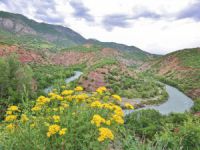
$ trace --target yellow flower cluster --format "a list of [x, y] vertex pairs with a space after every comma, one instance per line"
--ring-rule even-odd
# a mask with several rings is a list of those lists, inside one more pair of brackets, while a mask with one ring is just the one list
[[60, 122], [60, 116], [56, 115], [52, 115], [54, 116], [52, 117], [55, 123]]
[[[107, 91], [106, 87], [100, 87], [93, 93], [84, 93], [82, 86], [78, 86], [72, 90], [67, 89], [67, 87], [51, 92], [46, 96], [41, 96], [36, 99], [35, 105], [31, 108], [31, 112], [25, 114], [23, 110], [23, 115], [17, 106], [10, 106], [6, 113], [7, 115], [5, 119], [6, 125], [6, 130], [12, 130], [22, 125], [30, 127], [32, 129], [37, 130], [48, 137], [50, 137], [46, 139], [51, 140], [50, 136], [51, 137], [55, 135], [56, 138], [63, 138], [57, 141], [62, 141], [65, 134], [69, 137], [72, 135], [72, 137], [76, 136], [70, 127], [75, 125], [77, 120], [83, 123], [92, 133], [95, 132], [100, 135], [96, 138], [96, 142], [102, 142], [106, 140], [114, 140], [114, 133], [118, 133], [118, 129], [124, 122], [124, 114], [122, 109], [115, 100], [121, 101], [121, 97], [118, 95], [112, 95]], [[85, 122], [82, 120], [90, 120], [90, 122]], [[127, 107], [132, 108], [133, 106], [127, 105]], [[67, 128], [68, 126], [70, 129], [67, 133]]]
[[94, 108], [97, 107], [98, 108], [102, 108], [102, 103], [99, 101], [95, 101], [91, 103], [90, 106]]
[[111, 130], [107, 128], [99, 128], [99, 134], [98, 141], [101, 142], [107, 139], [113, 140], [114, 138], [114, 136]]
[[83, 91], [83, 87], [79, 86], [78, 86], [73, 90], [78, 91]]
[[6, 116], [5, 120], [6, 122], [10, 122], [16, 120], [17, 118], [17, 116], [15, 115], [8, 115], [10, 116]]
[[122, 117], [116, 114], [112, 115], [112, 121], [113, 119], [116, 123], [120, 124], [124, 124], [124, 121]]
[[128, 109], [134, 109], [134, 106], [129, 103], [125, 103], [125, 107]]
[[115, 94], [116, 95], [112, 95], [113, 98], [118, 101], [122, 101], [120, 96]]
[[52, 124], [54, 125], [50, 125], [48, 129], [47, 136], [47, 137], [51, 137], [53, 135], [57, 134], [57, 133], [61, 136], [65, 134], [66, 134], [67, 128], [60, 129], [62, 128], [58, 125], [56, 124]]
[[11, 106], [6, 110], [14, 112], [15, 111], [19, 111], [19, 108], [18, 107], [13, 105], [14, 106]]
[[40, 96], [36, 101], [38, 106], [39, 105], [43, 105], [51, 101], [50, 100], [50, 99], [43, 96]]
[[73, 94], [75, 92], [72, 90], [65, 90], [60, 94], [64, 96]]
[[50, 124], [47, 134], [48, 138], [49, 137], [59, 132], [61, 128], [60, 127], [59, 125], [55, 124], [51, 125]]
[[100, 123], [105, 123], [107, 121], [99, 115], [95, 114], [97, 115], [94, 115], [92, 120], [91, 123], [96, 125], [98, 127], [102, 124]]
[[100, 94], [101, 94], [107, 90], [106, 87], [100, 87], [95, 91]]

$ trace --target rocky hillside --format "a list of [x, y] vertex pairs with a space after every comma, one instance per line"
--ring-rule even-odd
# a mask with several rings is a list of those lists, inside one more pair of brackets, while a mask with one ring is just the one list
[[16, 44], [24, 48], [24, 49], [28, 49], [36, 51], [49, 50], [53, 52], [56, 52], [65, 48], [68, 48], [80, 46], [87, 44], [97, 45], [103, 48], [111, 48], [124, 53], [124, 57], [129, 59], [133, 59], [139, 61], [143, 61], [156, 56], [145, 52], [138, 48], [133, 46], [127, 46], [122, 44], [101, 42], [96, 40], [91, 40], [86, 39], [82, 36], [69, 28], [61, 26], [44, 23], [40, 23], [33, 20], [29, 19], [22, 15], [16, 14], [0, 11], [0, 44], [12, 45]]
[[190, 96], [194, 98], [199, 97], [200, 97], [200, 48], [196, 48], [192, 49], [186, 49], [178, 51], [168, 54], [164, 56], [140, 67], [141, 70], [148, 70], [148, 72], [155, 73], [164, 81], [175, 86], [180, 87], [178, 88], [185, 92]]

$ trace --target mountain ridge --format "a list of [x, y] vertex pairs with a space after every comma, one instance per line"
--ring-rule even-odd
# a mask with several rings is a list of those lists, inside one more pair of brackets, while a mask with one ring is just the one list
[[[0, 42], [7, 42], [11, 40], [11, 44], [21, 44], [28, 46], [35, 42], [40, 46], [35, 47], [38, 48], [45, 48], [49, 49], [53, 51], [65, 48], [77, 46], [84, 44], [90, 43], [100, 45], [104, 47], [113, 48], [122, 52], [126, 52], [130, 54], [131, 53], [133, 57], [135, 55], [134, 54], [140, 58], [146, 60], [156, 55], [152, 54], [151, 54], [142, 50], [141, 49], [134, 46], [128, 46], [124, 44], [121, 44], [113, 42], [102, 42], [97, 40], [89, 39], [84, 38], [82, 35], [67, 27], [45, 23], [44, 22], [40, 23], [28, 18], [27, 17], [20, 14], [16, 14], [2, 11], [0, 11], [0, 26], [1, 30], [4, 30], [0, 32], [1, 38]], [[2, 39], [6, 37], [7, 36], [8, 37], [4, 40]], [[14, 43], [12, 40], [14, 38]], [[12, 37], [11, 39], [9, 38]], [[28, 41], [26, 40], [29, 39]]]

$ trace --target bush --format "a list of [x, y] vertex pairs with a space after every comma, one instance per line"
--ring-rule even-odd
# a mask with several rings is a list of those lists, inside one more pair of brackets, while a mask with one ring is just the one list
[[[23, 104], [20, 109], [16, 106], [10, 106], [7, 110], [7, 114], [5, 119], [0, 128], [0, 136], [1, 138], [0, 145], [5, 149], [27, 150], [32, 149], [64, 149], [79, 150], [83, 149], [104, 150], [108, 148], [110, 142], [117, 140], [124, 123], [122, 109], [115, 102], [121, 98], [116, 95], [111, 97], [110, 93], [106, 91], [105, 87], [98, 88], [96, 93], [87, 94], [82, 91], [82, 87], [77, 87], [73, 90], [65, 89], [61, 92], [54, 91], [53, 93], [49, 93], [48, 97], [41, 96], [36, 100], [35, 104], [27, 103], [26, 108]], [[101, 101], [97, 101], [96, 99], [101, 99]]]
[[200, 112], [200, 99], [197, 99], [194, 103], [194, 105], [191, 109], [193, 113]]
[[0, 80], [0, 98], [7, 99], [11, 102], [9, 103], [19, 103], [27, 93], [31, 95], [33, 93], [32, 84], [32, 71], [30, 67], [28, 65], [22, 64], [18, 61], [18, 59], [15, 55], [11, 55], [11, 56], [5, 58], [1, 58], [0, 61], [0, 75], [1, 73]]
[[[190, 118], [189, 120], [184, 122], [184, 124], [177, 127], [172, 130], [173, 129], [169, 126], [165, 126], [166, 130], [157, 135], [155, 140], [156, 144], [161, 146], [165, 149], [180, 149], [180, 148], [184, 150], [195, 150], [199, 149], [200, 145], [200, 134], [199, 121], [195, 121], [195, 120], [193, 117], [192, 119]], [[173, 124], [170, 125], [173, 127]]]
[[135, 134], [142, 138], [152, 139], [156, 133], [162, 130], [162, 117], [160, 113], [154, 110], [140, 110], [142, 111], [138, 111], [134, 112], [128, 116], [127, 115], [126, 120], [125, 127], [127, 128], [133, 132], [135, 132]]

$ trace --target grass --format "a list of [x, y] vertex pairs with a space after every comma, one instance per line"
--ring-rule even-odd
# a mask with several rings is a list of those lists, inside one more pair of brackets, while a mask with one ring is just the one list
[[200, 69], [200, 48], [195, 48], [197, 49], [187, 49], [180, 51], [175, 54], [179, 59], [181, 63], [182, 66], [189, 67], [196, 69]]
[[82, 46], [76, 46], [68, 48], [62, 49], [61, 52], [71, 51], [80, 52], [93, 52], [100, 51], [102, 47], [97, 45], [87, 45], [89, 46], [85, 45], [80, 45]]

